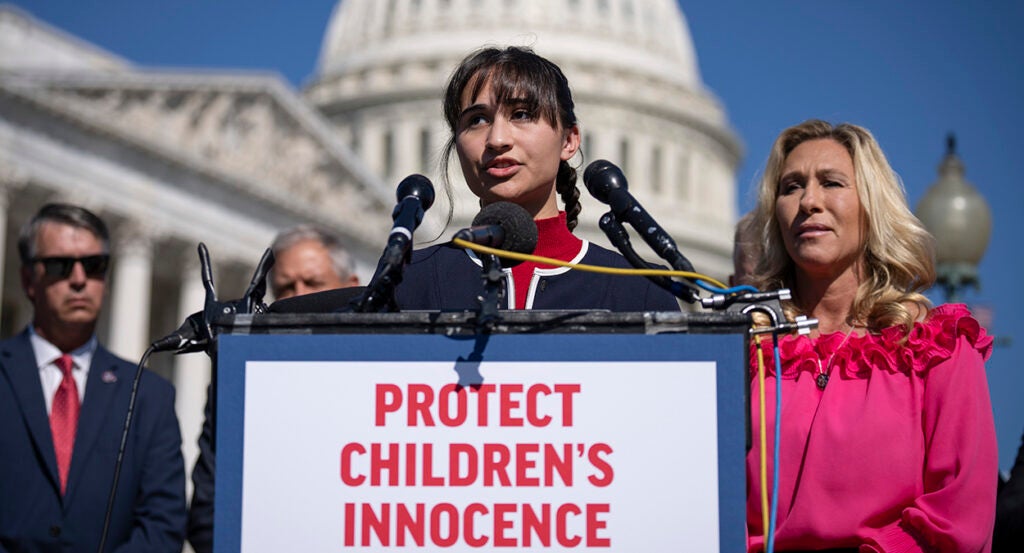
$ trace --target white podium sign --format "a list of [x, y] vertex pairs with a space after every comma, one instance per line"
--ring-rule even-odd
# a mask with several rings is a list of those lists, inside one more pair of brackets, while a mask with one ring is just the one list
[[[214, 549], [219, 553], [374, 551], [581, 550], [675, 553], [741, 551], [745, 546], [745, 456], [749, 442], [746, 390], [746, 336], [742, 333], [520, 333], [468, 335], [408, 334], [389, 331], [381, 334], [225, 335], [220, 340], [216, 385]], [[424, 330], [420, 324], [397, 329]]]
[[[715, 362], [663, 361], [485, 361], [478, 364], [441, 361], [247, 361], [244, 382], [244, 446], [241, 482], [241, 550], [247, 552], [378, 550], [440, 550], [459, 552], [498, 548], [544, 551], [594, 549], [613, 551], [717, 551], [720, 543], [716, 366]], [[476, 386], [458, 385], [473, 370]]]

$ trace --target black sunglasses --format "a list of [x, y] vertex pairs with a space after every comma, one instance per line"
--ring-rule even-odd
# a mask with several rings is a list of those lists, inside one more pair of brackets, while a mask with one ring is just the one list
[[49, 257], [38, 257], [32, 258], [32, 262], [37, 262], [43, 265], [45, 275], [49, 277], [63, 279], [68, 277], [71, 273], [76, 263], [80, 262], [85, 272], [88, 277], [100, 277], [104, 276], [108, 267], [110, 258], [109, 253], [82, 257], [63, 257], [59, 256]]

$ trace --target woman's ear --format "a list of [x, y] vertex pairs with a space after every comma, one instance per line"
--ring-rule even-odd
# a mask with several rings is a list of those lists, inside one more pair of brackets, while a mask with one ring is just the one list
[[565, 131], [565, 137], [563, 141], [563, 146], [560, 157], [560, 160], [567, 161], [573, 157], [579, 149], [581, 142], [579, 127], [574, 125]]

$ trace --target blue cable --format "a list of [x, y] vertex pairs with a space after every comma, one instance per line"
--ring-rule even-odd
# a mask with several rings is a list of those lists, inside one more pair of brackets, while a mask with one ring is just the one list
[[757, 288], [749, 285], [742, 285], [724, 289], [717, 288], [699, 279], [695, 281], [698, 286], [709, 292], [721, 294], [732, 294], [740, 292], [750, 292], [755, 293], [759, 291]]
[[773, 460], [773, 468], [771, 500], [768, 532], [764, 535], [767, 546], [766, 553], [774, 553], [774, 536], [777, 517], [779, 470], [781, 424], [781, 394], [782, 367], [777, 332], [773, 332], [773, 346], [776, 375], [776, 391]]
[[[781, 428], [781, 399], [782, 395], [781, 384], [782, 365], [777, 332], [773, 332], [773, 349], [776, 372], [776, 390], [775, 413], [773, 459], [773, 468], [771, 492], [769, 524], [764, 537], [766, 553], [774, 553], [774, 537], [777, 518], [779, 487], [778, 489]], [[699, 279], [694, 282], [700, 287], [712, 293], [729, 295], [743, 292], [758, 293], [758, 289], [749, 285], [743, 285], [722, 289], [710, 285]]]

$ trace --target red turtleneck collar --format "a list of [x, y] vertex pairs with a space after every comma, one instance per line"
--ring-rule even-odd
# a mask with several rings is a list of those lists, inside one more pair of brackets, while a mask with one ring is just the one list
[[[565, 211], [560, 211], [557, 217], [535, 220], [538, 230], [538, 242], [534, 254], [540, 256], [552, 258], [564, 261], [572, 261], [579, 253], [582, 246], [582, 241], [570, 232], [566, 224], [566, 215]], [[525, 261], [511, 268], [515, 291], [515, 303], [516, 309], [525, 309], [527, 295], [532, 277], [536, 268], [547, 269], [554, 268], [550, 265], [540, 264], [530, 261]]]

